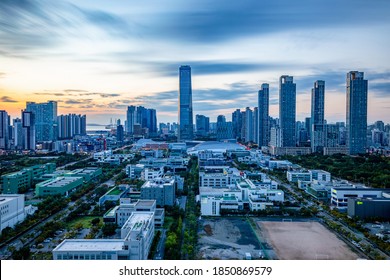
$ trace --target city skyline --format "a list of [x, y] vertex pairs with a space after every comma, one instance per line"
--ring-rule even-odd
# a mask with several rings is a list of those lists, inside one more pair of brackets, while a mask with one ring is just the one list
[[189, 64], [192, 69], [193, 113], [209, 116], [214, 120], [222, 114], [228, 117], [237, 108], [243, 109], [256, 103], [259, 84], [269, 83], [270, 116], [278, 117], [278, 78], [283, 75], [292, 75], [297, 86], [297, 120], [301, 120], [310, 115], [310, 94], [313, 83], [317, 80], [325, 80], [327, 87], [325, 106], [325, 118], [329, 123], [346, 120], [346, 102], [345, 73], [352, 71], [363, 71], [368, 82], [368, 124], [380, 119], [389, 124], [390, 92], [390, 72], [388, 67], [390, 39], [385, 35], [390, 25], [387, 15], [390, 5], [387, 1], [366, 2], [332, 1], [320, 4], [322, 14], [315, 13], [319, 4], [308, 1], [301, 1], [294, 6], [284, 5], [285, 1], [262, 3], [248, 0], [245, 4], [216, 1], [209, 3], [196, 1], [169, 1], [170, 5], [156, 0], [150, 5], [129, 1], [118, 3], [109, 3], [105, 1], [23, 1], [1, 1], [0, 6], [0, 34], [3, 39], [0, 43], [0, 95], [1, 109], [5, 110], [14, 118], [19, 116], [27, 101], [35, 102], [58, 101], [58, 114], [86, 114], [90, 123], [108, 124], [111, 118], [125, 120], [127, 106], [143, 106], [157, 109], [159, 122], [177, 122], [177, 66]]

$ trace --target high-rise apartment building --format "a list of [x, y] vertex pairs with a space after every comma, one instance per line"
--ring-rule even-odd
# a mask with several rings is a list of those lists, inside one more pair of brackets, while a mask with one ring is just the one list
[[35, 128], [36, 134], [35, 134], [37, 142], [49, 141], [53, 141], [57, 140], [57, 101], [49, 101], [44, 103], [26, 102], [26, 111], [32, 112], [35, 117]]
[[364, 72], [352, 71], [347, 73], [346, 84], [346, 92], [347, 96], [346, 109], [346, 130], [347, 128], [346, 142], [348, 149], [350, 155], [366, 152], [367, 142], [367, 103], [368, 85], [368, 81], [364, 79]]
[[269, 114], [269, 84], [265, 83], [264, 82], [261, 86], [261, 90], [258, 91], [258, 113], [259, 117], [258, 126], [258, 139], [257, 144], [258, 142], [259, 147], [264, 146], [268, 146], [269, 144], [270, 137]]
[[253, 142], [257, 144], [258, 144], [259, 134], [259, 112], [258, 107], [254, 107], [253, 112]]
[[311, 136], [310, 135], [311, 143], [311, 148], [313, 153], [319, 152], [322, 153], [325, 145], [325, 132], [326, 126], [324, 117], [325, 91], [325, 81], [317, 80], [314, 84], [311, 93]]
[[253, 142], [254, 138], [253, 121], [253, 111], [248, 107], [246, 107], [245, 114], [245, 142]]
[[72, 139], [74, 136], [79, 135], [86, 135], [86, 115], [69, 114], [67, 115], [61, 115], [57, 117], [58, 133], [58, 139]]
[[284, 75], [280, 77], [279, 84], [279, 114], [281, 134], [281, 147], [296, 147], [296, 136], [295, 132], [296, 118], [296, 85], [293, 81], [293, 76]]
[[192, 97], [191, 72], [190, 66], [181, 66], [179, 70], [179, 119], [178, 117], [179, 123], [178, 140], [180, 141], [189, 140], [193, 139], [193, 120]]

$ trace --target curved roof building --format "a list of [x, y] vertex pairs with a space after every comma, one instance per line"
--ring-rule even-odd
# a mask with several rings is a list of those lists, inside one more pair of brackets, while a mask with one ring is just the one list
[[191, 148], [187, 149], [187, 153], [191, 155], [196, 155], [201, 151], [207, 151], [205, 150], [216, 152], [224, 153], [228, 150], [246, 150], [246, 147], [242, 145], [235, 143], [224, 142], [212, 141], [207, 141], [202, 143], [201, 143]]

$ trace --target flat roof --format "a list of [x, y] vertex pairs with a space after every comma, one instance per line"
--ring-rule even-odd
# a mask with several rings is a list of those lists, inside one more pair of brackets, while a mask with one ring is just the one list
[[39, 184], [40, 187], [62, 187], [68, 184], [83, 178], [81, 177], [58, 177], [54, 179], [50, 179]]
[[132, 214], [123, 226], [122, 229], [128, 228], [136, 230], [142, 228], [142, 224], [143, 225], [148, 221], [152, 219], [154, 214], [153, 212], [132, 212]]
[[23, 197], [24, 200], [24, 195], [11, 194], [7, 195], [8, 194], [3, 194], [1, 195], [0, 196], [0, 204], [7, 203], [13, 200], [17, 199], [21, 197]]
[[124, 245], [124, 240], [120, 239], [66, 239], [56, 247], [53, 251], [110, 251], [118, 251], [122, 250], [122, 246]]
[[136, 206], [145, 206], [149, 207], [154, 205], [157, 202], [154, 200], [138, 200], [138, 203], [137, 201]]

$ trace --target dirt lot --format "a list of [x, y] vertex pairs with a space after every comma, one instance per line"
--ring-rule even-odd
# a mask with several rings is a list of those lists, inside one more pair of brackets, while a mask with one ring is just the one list
[[234, 259], [245, 259], [245, 253], [250, 253], [254, 257], [259, 256], [260, 248], [260, 244], [249, 223], [244, 219], [239, 218], [235, 219], [214, 218], [216, 219], [208, 219], [202, 220], [202, 224], [199, 233], [199, 242], [198, 259], [221, 259], [225, 260]]
[[357, 259], [358, 255], [351, 251], [348, 246], [335, 235], [319, 223], [314, 221], [296, 222], [284, 222], [262, 221], [257, 221], [258, 224], [261, 230], [261, 234], [266, 241], [269, 242], [274, 249], [278, 258], [285, 260], [314, 260], [318, 259], [343, 260], [350, 260]]

